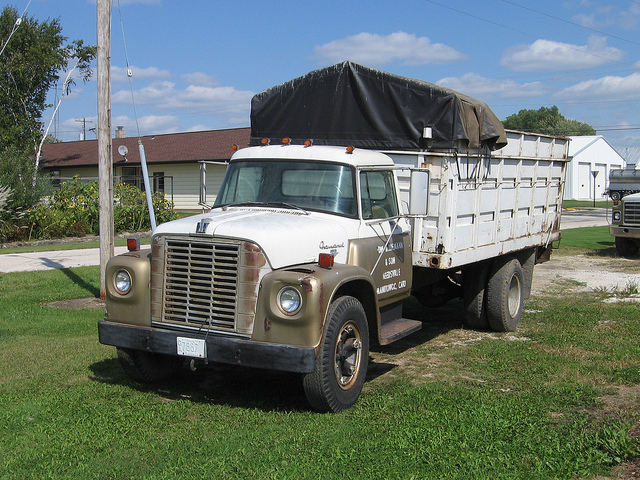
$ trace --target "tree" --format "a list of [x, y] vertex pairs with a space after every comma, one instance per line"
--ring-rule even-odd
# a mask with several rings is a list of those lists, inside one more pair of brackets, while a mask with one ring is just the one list
[[538, 110], [523, 109], [516, 114], [511, 115], [503, 122], [504, 128], [515, 130], [562, 136], [579, 135], [596, 135], [595, 129], [586, 123], [565, 118], [559, 111], [557, 105], [550, 108], [546, 107], [542, 107]]
[[[23, 151], [35, 153], [43, 135], [42, 113], [47, 108], [46, 99], [47, 92], [59, 81], [59, 72], [66, 70], [72, 65], [72, 70], [78, 71], [78, 78], [87, 81], [92, 73], [90, 65], [96, 54], [96, 46], [85, 46], [82, 40], [76, 40], [66, 45], [67, 39], [61, 33], [62, 29], [58, 19], [39, 22], [32, 17], [20, 18], [16, 9], [6, 6], [0, 16], [0, 114], [0, 152], [11, 146]], [[75, 77], [65, 81], [63, 93], [67, 93], [75, 83]]]

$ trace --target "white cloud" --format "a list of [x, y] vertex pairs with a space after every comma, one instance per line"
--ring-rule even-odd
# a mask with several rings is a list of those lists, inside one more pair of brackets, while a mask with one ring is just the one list
[[453, 48], [440, 43], [432, 43], [428, 37], [421, 37], [403, 32], [397, 32], [385, 36], [363, 32], [359, 34], [314, 47], [314, 57], [319, 60], [335, 62], [350, 60], [373, 66], [380, 66], [397, 60], [409, 65], [444, 64], [467, 58], [463, 53]]
[[194, 72], [187, 74], [181, 75], [181, 80], [188, 84], [207, 87], [216, 87], [219, 83], [215, 78], [207, 74], [200, 72]]
[[506, 79], [492, 79], [486, 78], [474, 73], [468, 73], [460, 77], [447, 77], [438, 81], [437, 84], [447, 87], [468, 95], [484, 99], [495, 98], [527, 98], [539, 96], [549, 92], [549, 88], [540, 82], [536, 82], [520, 84], [512, 80]]
[[[134, 92], [135, 101], [137, 105], [146, 105], [156, 111], [173, 111], [182, 114], [202, 113], [222, 117], [234, 123], [238, 123], [237, 119], [242, 118], [242, 123], [247, 123], [249, 116], [250, 102], [254, 93], [250, 91], [243, 91], [230, 87], [212, 87], [193, 85], [189, 85], [184, 88], [180, 88], [173, 82], [165, 80], [152, 83]], [[112, 104], [131, 104], [131, 92], [124, 89], [113, 93], [112, 98]]]
[[[598, 29], [609, 28], [613, 27], [625, 30], [637, 30], [640, 26], [640, 4], [636, 3], [630, 3], [628, 9], [621, 9], [617, 6], [611, 5], [600, 5], [589, 13], [580, 13], [575, 15], [572, 20], [588, 28]], [[586, 5], [589, 9], [592, 5]]]
[[177, 116], [167, 115], [150, 115], [139, 117], [137, 125], [135, 119], [123, 115], [112, 118], [112, 124], [114, 129], [118, 126], [124, 127], [127, 137], [137, 136], [137, 126], [140, 127], [141, 134], [145, 135], [150, 133], [157, 134], [172, 133], [182, 131]]
[[607, 63], [620, 61], [626, 53], [616, 48], [606, 46], [606, 37], [590, 36], [585, 46], [562, 43], [541, 39], [530, 45], [521, 45], [510, 48], [503, 55], [500, 64], [514, 71], [525, 72], [535, 72], [565, 70], [596, 67]]
[[606, 76], [599, 79], [585, 81], [564, 89], [556, 93], [553, 97], [564, 100], [614, 101], [640, 100], [640, 71], [625, 77], [615, 76]]
[[[164, 79], [172, 77], [169, 71], [160, 69], [156, 67], [141, 68], [134, 66], [130, 66], [133, 80], [147, 79]], [[111, 78], [113, 82], [128, 82], [128, 76], [127, 69], [122, 67], [112, 66], [111, 69]]]

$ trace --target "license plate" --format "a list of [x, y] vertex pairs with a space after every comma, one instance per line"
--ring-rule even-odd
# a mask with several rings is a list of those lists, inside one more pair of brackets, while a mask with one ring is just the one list
[[181, 356], [185, 356], [199, 358], [205, 358], [205, 341], [202, 339], [197, 339], [181, 337], [177, 337], [177, 354]]

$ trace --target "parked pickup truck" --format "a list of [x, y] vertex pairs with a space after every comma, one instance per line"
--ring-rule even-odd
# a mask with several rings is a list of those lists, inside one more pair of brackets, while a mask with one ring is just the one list
[[304, 76], [258, 94], [252, 101], [252, 146], [238, 149], [231, 159], [216, 202], [204, 213], [157, 226], [150, 249], [129, 252], [111, 259], [107, 268], [108, 295], [104, 320], [99, 322], [99, 341], [116, 347], [124, 370], [136, 381], [155, 382], [175, 374], [185, 362], [217, 362], [300, 373], [310, 406], [320, 411], [338, 412], [353, 405], [361, 393], [368, 366], [370, 345], [386, 345], [420, 329], [422, 322], [402, 317], [403, 302], [412, 294], [427, 308], [462, 297], [466, 321], [474, 328], [512, 331], [517, 328], [531, 285], [534, 263], [548, 259], [553, 242], [560, 239], [560, 217], [568, 144], [564, 138], [504, 131], [501, 123], [484, 103], [441, 87], [345, 62]]

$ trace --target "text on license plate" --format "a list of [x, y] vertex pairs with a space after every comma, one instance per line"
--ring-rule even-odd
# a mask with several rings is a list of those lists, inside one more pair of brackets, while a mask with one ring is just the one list
[[177, 337], [177, 355], [184, 356], [200, 358], [205, 358], [205, 343], [204, 339], [197, 339], [182, 337]]

